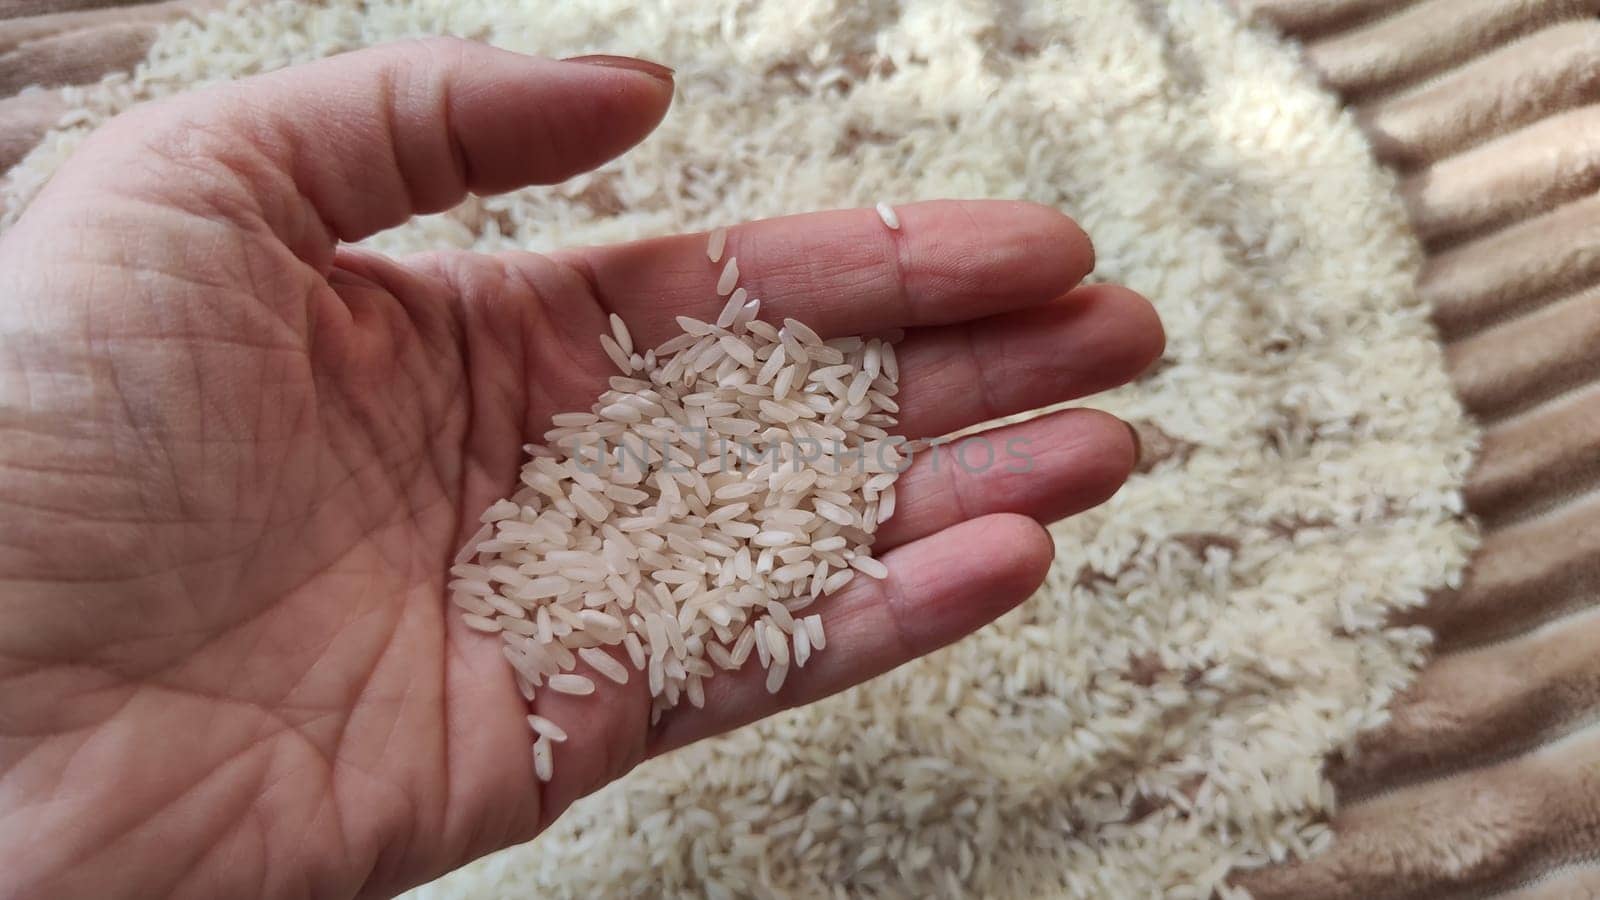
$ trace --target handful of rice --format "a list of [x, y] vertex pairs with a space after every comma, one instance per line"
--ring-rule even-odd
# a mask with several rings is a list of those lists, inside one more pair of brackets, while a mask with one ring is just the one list
[[[530, 702], [541, 689], [586, 696], [597, 687], [586, 671], [621, 684], [643, 672], [653, 699], [652, 721], [683, 700], [703, 707], [705, 680], [757, 657], [773, 693], [826, 642], [821, 616], [806, 610], [860, 573], [882, 579], [888, 570], [870, 555], [874, 533], [895, 512], [895, 479], [908, 461], [887, 429], [896, 424], [898, 366], [891, 336], [825, 340], [802, 322], [786, 318], [781, 329], [759, 319], [760, 303], [738, 288], [737, 260], [730, 257], [716, 286], [727, 304], [714, 324], [678, 316], [683, 333], [640, 355], [623, 320], [613, 314], [601, 345], [620, 371], [589, 411], [555, 414], [543, 445], [529, 445], [517, 493], [490, 506], [452, 568], [451, 597], [472, 629], [501, 635], [521, 693]], [[553, 773], [551, 742], [565, 740], [565, 731], [545, 718], [530, 714], [537, 775], [547, 782]], [[726, 233], [711, 236], [707, 257], [719, 263]]]

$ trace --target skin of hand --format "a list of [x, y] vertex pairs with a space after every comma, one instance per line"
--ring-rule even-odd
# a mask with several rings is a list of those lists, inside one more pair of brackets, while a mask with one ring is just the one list
[[[674, 88], [669, 70], [628, 58], [543, 60], [441, 38], [367, 50], [174, 98], [116, 118], [87, 141], [0, 241], [0, 865], [3, 897], [383, 897], [540, 832], [567, 806], [650, 756], [835, 692], [959, 638], [1025, 599], [1042, 581], [1054, 548], [1042, 525], [1107, 499], [1134, 467], [1137, 443], [1119, 420], [1091, 410], [1069, 410], [1008, 427], [992, 440], [1026, 449], [1028, 465], [956, 466], [947, 449], [920, 455], [899, 486], [900, 510], [879, 534], [888, 580], [858, 579], [822, 605], [829, 645], [771, 697], [754, 665], [710, 681], [706, 709], [679, 708], [651, 727], [643, 677], [584, 698], [542, 693], [536, 709], [568, 730], [549, 785], [534, 778], [524, 704], [494, 638], [466, 630], [444, 597], [448, 565], [485, 506], [512, 491], [526, 442], [538, 440], [553, 412], [588, 408], [611, 368], [596, 340], [614, 310], [647, 347], [675, 332], [675, 314], [712, 318], [720, 305], [702, 234], [541, 255], [444, 253], [396, 261], [342, 245], [464, 197], [559, 181], [605, 162], [646, 136], [666, 113]], [[888, 231], [869, 208], [735, 225], [727, 241], [766, 317], [797, 316], [828, 336], [902, 326], [902, 432], [926, 437], [1109, 388], [1135, 377], [1162, 352], [1163, 332], [1149, 303], [1123, 287], [1078, 285], [1094, 264], [1087, 236], [1049, 208], [1014, 202], [925, 202], [898, 207], [902, 229]]]

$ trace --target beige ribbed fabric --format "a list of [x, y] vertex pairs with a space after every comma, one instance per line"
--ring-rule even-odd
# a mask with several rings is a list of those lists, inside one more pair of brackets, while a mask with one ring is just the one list
[[1506, 134], [1552, 113], [1600, 100], [1600, 66], [1595, 65], [1600, 39], [1590, 21], [1575, 20], [1551, 25], [1507, 46], [1489, 48], [1457, 67], [1436, 74], [1429, 81], [1394, 96], [1361, 104], [1357, 107], [1380, 158], [1401, 165], [1421, 165], [1458, 152], [1495, 134]]
[[1600, 538], [1600, 177], [1600, 0], [1239, 0], [1255, 17], [1304, 42], [1306, 58], [1352, 106], [1381, 158], [1403, 172], [1402, 190], [1418, 233], [1431, 252], [1419, 286], [1435, 311], [1459, 395], [1487, 427], [1479, 461], [1467, 489], [1468, 504], [1486, 526], [1468, 583], [1407, 618], [1437, 630], [1439, 654], [1393, 711], [1392, 723], [1365, 739], [1358, 756], [1332, 764], [1342, 804], [1332, 851], [1312, 861], [1238, 877], [1261, 900], [1493, 897], [1535, 900], [1600, 897]]
[[[1554, 19], [1594, 11], [1594, 0], [1423, 0], [1411, 3], [1402, 1], [1372, 6], [1380, 17], [1319, 38], [1307, 45], [1307, 58], [1330, 86], [1349, 96], [1383, 92], [1475, 58], [1486, 48], [1529, 32]], [[1309, 0], [1298, 5], [1308, 10], [1320, 4], [1321, 0]]]
[[198, 9], [210, 0], [171, 0], [149, 4], [124, 0], [0, 0], [0, 173], [14, 165], [54, 126], [67, 106], [58, 93], [61, 87], [92, 83], [108, 73], [130, 69], [144, 57], [160, 25]]

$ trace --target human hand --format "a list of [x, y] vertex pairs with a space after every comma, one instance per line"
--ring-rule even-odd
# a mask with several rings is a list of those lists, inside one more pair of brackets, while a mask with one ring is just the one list
[[[701, 234], [543, 255], [443, 253], [396, 261], [339, 245], [478, 194], [558, 181], [606, 161], [647, 135], [671, 101], [670, 74], [627, 59], [545, 62], [455, 40], [381, 47], [176, 98], [115, 120], [88, 141], [0, 243], [0, 843], [1, 894], [16, 896], [384, 896], [538, 832], [568, 805], [651, 755], [832, 693], [958, 638], [1026, 598], [1042, 580], [1053, 550], [1041, 524], [1102, 502], [1129, 474], [1137, 449], [1122, 422], [1081, 409], [1011, 426], [994, 441], [1024, 440], [1030, 466], [962, 466], [928, 452], [899, 481], [899, 512], [878, 534], [888, 580], [858, 579], [821, 605], [830, 645], [772, 697], [753, 667], [712, 680], [705, 709], [679, 708], [651, 728], [643, 678], [580, 699], [543, 692], [537, 711], [567, 728], [551, 784], [534, 779], [524, 705], [494, 638], [467, 630], [444, 600], [448, 563], [486, 505], [511, 492], [526, 442], [537, 440], [554, 412], [588, 408], [611, 367], [595, 340], [615, 310], [645, 346], [670, 336], [679, 313], [711, 318], [720, 306]], [[901, 231], [887, 231], [871, 210], [830, 212], [733, 226], [728, 242], [768, 317], [793, 316], [835, 336], [902, 326], [902, 433], [928, 437], [1112, 387], [1137, 375], [1162, 349], [1162, 332], [1149, 303], [1121, 287], [1076, 285], [1093, 265], [1087, 237], [1053, 210], [1012, 202], [934, 202], [900, 206]]]

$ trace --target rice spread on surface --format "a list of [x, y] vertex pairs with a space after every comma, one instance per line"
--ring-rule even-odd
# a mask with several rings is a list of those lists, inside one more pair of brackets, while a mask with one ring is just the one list
[[1387, 626], [1388, 613], [1458, 581], [1473, 539], [1459, 502], [1474, 436], [1453, 396], [1415, 284], [1419, 255], [1390, 178], [1373, 163], [1365, 139], [1286, 46], [1239, 23], [1224, 0], [1016, 4], [1002, 0], [645, 0], [494, 1], [332, 0], [249, 4], [166, 29], [135, 74], [64, 92], [72, 116], [18, 167], [0, 192], [11, 217], [91, 127], [137, 100], [391, 39], [447, 31], [550, 57], [592, 52], [638, 53], [677, 68], [675, 107], [651, 138], [613, 163], [562, 185], [476, 200], [372, 239], [379, 250], [550, 249], [673, 233], [819, 208], [870, 207], [880, 198], [995, 197], [1035, 200], [1070, 212], [1094, 238], [1098, 277], [1130, 285], [1153, 300], [1169, 330], [1167, 357], [1141, 382], [1093, 401], [1142, 427], [1146, 465], [1107, 506], [1056, 527], [1057, 561], [1046, 586], [1021, 608], [967, 640], [852, 691], [666, 756], [573, 807], [543, 836], [416, 891], [425, 897], [1027, 896], [1208, 898], [1233, 865], [1260, 865], [1322, 847], [1332, 803], [1323, 761], [1383, 718], [1386, 701], [1409, 682], [1428, 635]]

